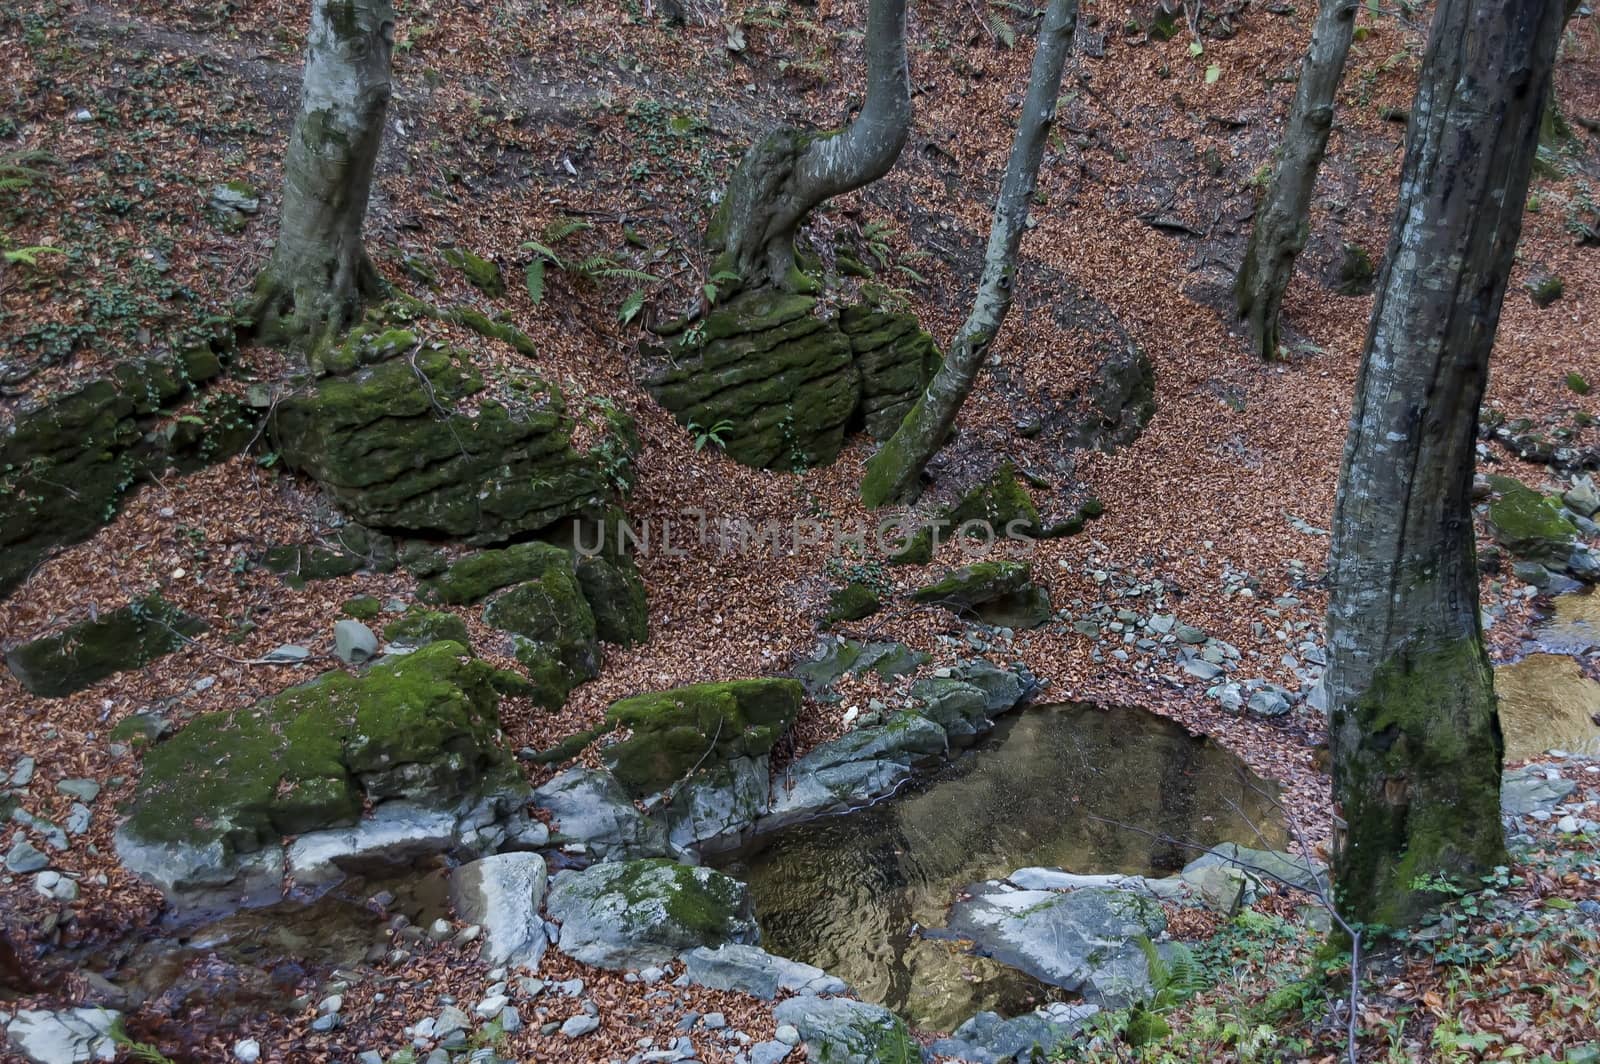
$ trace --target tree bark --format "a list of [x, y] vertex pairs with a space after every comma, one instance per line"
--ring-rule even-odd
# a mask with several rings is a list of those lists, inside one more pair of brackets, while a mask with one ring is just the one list
[[945, 441], [1012, 303], [1019, 250], [1048, 134], [1053, 122], [1065, 60], [1072, 48], [1078, 0], [1051, 0], [1039, 35], [1025, 99], [992, 222], [983, 269], [973, 306], [937, 373], [892, 436], [868, 462], [861, 489], [862, 500], [869, 508], [912, 501], [919, 492], [921, 474], [929, 460]]
[[394, 15], [389, 0], [313, 0], [300, 108], [286, 151], [283, 200], [278, 238], [271, 261], [257, 281], [252, 319], [258, 337], [314, 350], [347, 328], [359, 315], [365, 303], [380, 292], [383, 285], [363, 246], [362, 230], [391, 91], [390, 63], [394, 36]]
[[793, 291], [810, 291], [816, 285], [796, 264], [795, 235], [809, 213], [828, 199], [862, 187], [887, 174], [898, 158], [911, 128], [911, 96], [906, 43], [906, 0], [871, 0], [866, 40], [868, 85], [864, 107], [842, 131], [822, 132], [785, 127], [772, 130], [750, 149], [733, 176], [707, 237], [715, 260], [712, 272], [736, 273], [742, 285], [753, 288], [770, 285]]
[[1325, 155], [1335, 111], [1335, 98], [1354, 33], [1357, 0], [1321, 0], [1290, 112], [1288, 126], [1275, 163], [1270, 183], [1256, 210], [1255, 223], [1235, 285], [1235, 307], [1238, 318], [1246, 322], [1252, 344], [1259, 356], [1270, 361], [1278, 357], [1280, 308], [1298, 256], [1308, 241], [1310, 206], [1319, 168]]
[[1440, 897], [1419, 884], [1446, 875], [1473, 889], [1482, 875], [1505, 860], [1499, 793], [1503, 745], [1480, 620], [1470, 495], [1479, 404], [1517, 239], [1562, 19], [1562, 0], [1439, 0], [1408, 133], [1394, 233], [1380, 277], [1348, 435], [1333, 528], [1328, 639], [1334, 794], [1344, 825], [1334, 844], [1338, 906], [1349, 922], [1406, 927]]

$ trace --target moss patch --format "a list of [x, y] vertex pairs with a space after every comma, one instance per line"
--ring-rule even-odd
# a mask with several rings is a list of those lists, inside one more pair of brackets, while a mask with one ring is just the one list
[[1489, 506], [1487, 520], [1495, 540], [1512, 553], [1528, 560], [1563, 568], [1572, 551], [1577, 535], [1577, 528], [1566, 514], [1559, 499], [1545, 495], [1512, 478], [1493, 477], [1490, 484], [1500, 497]]
[[423, 582], [419, 592], [421, 597], [428, 601], [457, 605], [480, 601], [496, 590], [540, 577], [553, 569], [572, 568], [571, 553], [549, 543], [531, 542], [496, 550], [481, 551], [461, 558], [442, 573]]
[[858, 620], [871, 615], [879, 610], [881, 606], [877, 593], [867, 585], [853, 582], [842, 588], [837, 589], [830, 594], [829, 607], [824, 619], [825, 624], [832, 625], [842, 622]]
[[630, 557], [597, 555], [579, 559], [576, 572], [579, 584], [593, 614], [598, 636], [601, 640], [622, 646], [633, 646], [645, 642], [649, 636], [648, 607], [645, 585]]
[[45, 697], [61, 697], [91, 685], [120, 671], [140, 667], [182, 646], [186, 639], [206, 629], [203, 622], [167, 604], [157, 593], [91, 620], [70, 626], [59, 633], [22, 644], [5, 654], [7, 667], [31, 693]]
[[614, 703], [607, 711], [606, 722], [612, 727], [629, 729], [632, 736], [603, 750], [605, 762], [621, 784], [636, 796], [657, 792], [681, 779], [697, 766], [740, 757], [763, 757], [793, 721], [800, 708], [802, 688], [798, 681], [783, 679], [752, 679], [686, 686], [637, 696]]
[[464, 621], [454, 614], [412, 607], [404, 615], [384, 626], [383, 635], [388, 642], [406, 646], [418, 647], [441, 641], [455, 642], [470, 649], [469, 633]]

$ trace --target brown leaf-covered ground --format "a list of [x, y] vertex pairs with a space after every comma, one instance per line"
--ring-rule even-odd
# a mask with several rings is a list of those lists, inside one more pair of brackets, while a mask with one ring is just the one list
[[[1408, 107], [1428, 12], [1363, 8], [1308, 251], [1286, 299], [1286, 362], [1257, 363], [1221, 312], [1261, 171], [1281, 125], [1310, 14], [1242, 3], [1203, 21], [1203, 55], [1186, 31], [1166, 42], [1126, 29], [1150, 10], [1090, 3], [1045, 167], [1018, 300], [983, 381], [962, 414], [960, 447], [1050, 469], [1055, 458], [1013, 431], [1019, 411], [1068, 404], [1093, 373], [1095, 340], [1057, 319], [1064, 291], [1104, 309], [1156, 365], [1157, 417], [1130, 448], [1075, 456], [1061, 476], [1063, 491], [1093, 491], [1109, 512], [1079, 537], [996, 549], [1030, 561], [1058, 604], [1088, 609], [1105, 594], [1092, 573], [1110, 565], [1179, 587], [1178, 616], [1243, 650], [1250, 674], [1294, 687], [1276, 632], [1288, 622], [1320, 619], [1326, 539], [1295, 530], [1290, 517], [1326, 528], [1370, 298], [1335, 296], [1327, 282], [1346, 242], [1382, 258], [1405, 131], [1391, 111]], [[405, 2], [397, 4], [396, 93], [367, 232], [379, 269], [403, 286], [408, 255], [438, 270], [439, 299], [506, 312], [538, 345], [532, 368], [576, 395], [608, 396], [638, 420], [644, 444], [629, 512], [657, 529], [688, 507], [726, 518], [866, 520], [853, 492], [869, 445], [858, 439], [833, 466], [797, 474], [748, 470], [694, 441], [632, 383], [639, 329], [616, 322], [625, 285], [588, 286], [557, 275], [537, 308], [520, 288], [521, 245], [562, 217], [590, 222], [573, 243], [661, 275], [646, 317], [669, 317], [705, 278], [697, 241], [719, 186], [751, 137], [774, 120], [839, 122], [858, 94], [863, 2], [689, 4], [687, 25], [669, 26], [650, 5]], [[0, 196], [0, 238], [9, 246], [53, 244], [66, 253], [0, 272], [0, 421], [120, 360], [182, 346], [207, 316], [227, 314], [271, 249], [282, 145], [296, 98], [304, 0], [238, 5], [190, 0], [21, 0], [0, 14], [0, 151], [48, 151], [34, 185]], [[336, 518], [311, 484], [264, 463], [264, 444], [240, 458], [139, 488], [110, 527], [48, 559], [0, 608], [0, 640], [9, 645], [155, 589], [210, 622], [211, 632], [176, 654], [62, 700], [35, 700], [1, 672], [3, 771], [25, 753], [39, 764], [22, 806], [59, 822], [70, 801], [54, 784], [81, 775], [103, 781], [91, 829], [57, 865], [80, 880], [80, 898], [62, 908], [16, 880], [0, 883], [6, 929], [28, 953], [123, 936], [156, 918], [158, 896], [117, 868], [109, 837], [137, 774], [137, 754], [112, 757], [105, 735], [123, 717], [155, 707], [177, 717], [239, 706], [332, 667], [331, 656], [292, 666], [252, 663], [281, 642], [331, 653], [331, 626], [348, 596], [409, 597], [411, 576], [363, 574], [291, 588], [250, 563], [267, 545], [325, 536]], [[822, 248], [887, 222], [894, 264], [882, 277], [941, 341], [960, 325], [1028, 66], [1028, 48], [1004, 49], [974, 5], [945, 0], [912, 11], [916, 125], [900, 166], [879, 185], [830, 205], [814, 225]], [[614, 698], [648, 688], [777, 671], [811, 648], [830, 585], [828, 544], [740, 556], [692, 543], [643, 557], [653, 636], [642, 648], [608, 651], [604, 671], [556, 715], [507, 705], [507, 741], [539, 749], [593, 721]], [[1499, 334], [1487, 409], [1596, 446], [1600, 396], [1570, 390], [1570, 372], [1600, 380], [1600, 250], [1577, 246], [1568, 224], [1593, 207], [1600, 149], [1593, 127], [1575, 121], [1573, 141], [1536, 184]], [[1059, 623], [1017, 634], [1012, 650], [1061, 697], [1139, 703], [1213, 735], [1284, 788], [1288, 806], [1316, 845], [1328, 838], [1328, 781], [1316, 763], [1320, 723], [1307, 713], [1283, 727], [1223, 714], [1201, 691], [1112, 660], [1093, 661], [1090, 640]], [[251, 1026], [274, 1060], [338, 1059], [353, 1047], [397, 1047], [396, 995], [380, 1007], [352, 991], [345, 1029], [299, 1042], [307, 1023], [264, 1018]], [[607, 1059], [653, 1033], [637, 984], [584, 970], [615, 1002], [600, 1033], [580, 1049], [529, 1029], [512, 1043], [524, 1060]], [[1557, 96], [1569, 117], [1600, 119], [1600, 36], [1591, 17], [1574, 23], [1557, 73]], [[951, 615], [899, 599], [859, 627], [950, 658]], [[497, 260], [510, 294], [490, 302], [441, 264], [439, 249], [456, 245]], [[220, 1059], [228, 1037], [175, 1017], [147, 1028], [195, 1060]], [[475, 993], [484, 974], [465, 954], [443, 949], [418, 963], [418, 978]], [[1492, 637], [1497, 655], [1514, 654], [1529, 607], [1486, 578], [1485, 601], [1508, 608]], [[207, 204], [212, 185], [241, 180], [262, 191], [262, 210], [242, 223]], [[233, 388], [281, 373], [281, 355], [248, 347], [235, 358]], [[803, 747], [841, 731], [840, 707], [810, 705], [797, 729]], [[758, 1003], [719, 996], [713, 1004], [754, 1035], [771, 1026]], [[1540, 310], [1521, 287], [1542, 271], [1563, 277], [1562, 299]], [[889, 570], [901, 590], [939, 572], [939, 565]], [[480, 652], [511, 662], [503, 647], [469, 615]], [[1497, 452], [1501, 467], [1538, 483], [1546, 474]], [[454, 333], [486, 361], [517, 356]], [[1242, 573], [1258, 582], [1253, 595], [1224, 594]], [[736, 23], [747, 47], [727, 48]]]

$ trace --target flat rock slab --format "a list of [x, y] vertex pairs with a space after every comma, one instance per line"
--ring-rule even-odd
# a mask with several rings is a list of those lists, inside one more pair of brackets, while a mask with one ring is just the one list
[[973, 941], [980, 953], [1022, 970], [1046, 983], [1083, 994], [1090, 1001], [1118, 1008], [1144, 996], [1150, 988], [1146, 950], [1148, 942], [1166, 930], [1166, 919], [1156, 900], [1131, 892], [1106, 889], [1087, 889], [1064, 893], [1017, 889], [992, 881], [975, 885], [951, 909], [948, 929]]
[[69, 627], [60, 632], [19, 645], [5, 655], [6, 666], [30, 693], [43, 697], [64, 697], [121, 671], [140, 667], [179, 648], [188, 638], [206, 629], [202, 621], [165, 603], [157, 594]]
[[934, 1055], [976, 1064], [1001, 1064], [1012, 1061], [1030, 1062], [1038, 1057], [1045, 1058], [1067, 1046], [1085, 1022], [1100, 1011], [1096, 1005], [1061, 1003], [1057, 1002], [1012, 1019], [1005, 1019], [993, 1012], [981, 1012], [959, 1026], [949, 1038], [939, 1040], [930, 1047]]
[[843, 981], [814, 966], [770, 954], [754, 945], [728, 943], [716, 948], [699, 947], [682, 954], [687, 977], [694, 984], [714, 989], [737, 991], [767, 1000], [773, 1000], [780, 990], [796, 994], [831, 995], [848, 993], [848, 988]]
[[911, 1038], [903, 1021], [885, 1008], [842, 997], [797, 996], [784, 1001], [772, 1011], [777, 1024], [794, 1026], [808, 1049], [808, 1059], [826, 1061], [830, 1064], [884, 1064], [897, 1061], [917, 1061], [921, 1059], [920, 1049]]

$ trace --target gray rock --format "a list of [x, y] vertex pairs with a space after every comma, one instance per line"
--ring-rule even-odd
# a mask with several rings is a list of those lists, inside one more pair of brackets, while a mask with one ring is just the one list
[[236, 1042], [233, 1047], [233, 1057], [241, 1064], [255, 1064], [261, 1057], [261, 1047], [259, 1041], [252, 1039], [244, 1039]]
[[682, 954], [688, 982], [713, 989], [738, 991], [766, 1000], [773, 1000], [780, 990], [796, 994], [831, 995], [848, 993], [848, 988], [843, 981], [813, 966], [770, 954], [754, 945], [727, 943], [715, 948], [699, 947]]
[[6, 855], [5, 866], [7, 871], [16, 874], [24, 874], [38, 871], [47, 867], [49, 863], [49, 858], [25, 839], [18, 838]]
[[312, 656], [310, 649], [294, 644], [283, 644], [268, 652], [263, 660], [269, 662], [295, 662], [307, 660]]
[[99, 783], [91, 779], [83, 778], [74, 779], [70, 778], [57, 781], [56, 788], [59, 792], [73, 797], [84, 803], [92, 803], [100, 792], [101, 788]]
[[751, 1047], [749, 1056], [751, 1064], [778, 1064], [790, 1055], [792, 1047], [781, 1042], [773, 1041], [758, 1043]]
[[24, 755], [16, 761], [11, 773], [10, 780], [11, 786], [19, 788], [25, 787], [31, 783], [36, 770], [36, 759], [30, 755]]
[[1222, 669], [1217, 665], [1201, 659], [1191, 659], [1183, 663], [1182, 668], [1187, 674], [1202, 681], [1210, 681], [1222, 675]]
[[78, 1064], [82, 1062], [115, 1060], [119, 1052], [110, 1032], [121, 1018], [120, 1013], [110, 1009], [78, 1008], [56, 1011], [21, 1009], [6, 1024], [5, 1031], [10, 1047], [32, 1064]]
[[962, 742], [989, 728], [988, 712], [989, 698], [983, 689], [964, 681], [943, 677], [935, 677], [916, 681], [911, 690], [911, 695], [922, 703], [920, 714], [941, 726], [950, 742]]
[[1046, 1058], [1069, 1045], [1084, 1022], [1099, 1011], [1098, 1006], [1057, 1002], [1009, 1020], [993, 1012], [980, 1012], [959, 1026], [949, 1038], [936, 1041], [931, 1048], [934, 1054], [980, 1064], [1000, 1064], [1012, 1061], [1030, 1062], [1035, 1059]]
[[536, 969], [548, 944], [539, 911], [546, 892], [547, 874], [545, 860], [535, 853], [506, 853], [477, 860], [453, 870], [450, 880], [450, 899], [459, 918], [483, 928], [482, 958], [491, 965], [517, 965]]
[[344, 619], [334, 623], [335, 654], [343, 661], [353, 664], [361, 664], [376, 656], [379, 646], [378, 640], [374, 632], [360, 620]]
[[214, 185], [210, 192], [210, 203], [218, 209], [230, 210], [245, 214], [254, 214], [259, 210], [260, 202], [259, 198], [240, 183], [232, 182]]
[[1563, 503], [1571, 510], [1581, 517], [1588, 518], [1594, 517], [1600, 510], [1600, 491], [1597, 491], [1592, 477], [1587, 476], [1580, 479], [1574, 479], [1571, 486], [1562, 496]]
[[1239, 846], [1233, 843], [1222, 843], [1185, 866], [1182, 875], [1187, 879], [1196, 873], [1206, 869], [1222, 866], [1238, 869], [1259, 880], [1264, 886], [1282, 883], [1307, 891], [1325, 890], [1327, 886], [1326, 872], [1320, 865], [1288, 853], [1258, 850]]
[[534, 791], [534, 805], [549, 812], [557, 823], [551, 841], [556, 844], [580, 843], [599, 860], [660, 856], [668, 852], [667, 834], [663, 826], [640, 812], [610, 773], [578, 766], [562, 773]]
[[1022, 700], [1026, 692], [1026, 685], [1022, 677], [1014, 671], [997, 666], [982, 658], [976, 658], [958, 663], [951, 673], [957, 679], [977, 687], [984, 692], [987, 700], [987, 712], [990, 717], [997, 716], [1015, 708]]
[[674, 847], [712, 853], [734, 848], [743, 841], [759, 816], [767, 812], [769, 801], [769, 758], [739, 757], [702, 769], [674, 789], [672, 798], [666, 809], [669, 840]]
[[1539, 812], [1548, 813], [1576, 788], [1576, 782], [1563, 778], [1549, 779], [1542, 765], [1527, 765], [1504, 773], [1501, 793], [1502, 813], [1512, 816], [1526, 816]]
[[843, 997], [825, 998], [801, 995], [780, 1003], [772, 1012], [777, 1024], [793, 1026], [808, 1049], [808, 1059], [820, 1059], [835, 1064], [881, 1064], [889, 1060], [920, 1060], [920, 1050], [910, 1036], [904, 1022], [884, 1008]]
[[601, 1022], [597, 1017], [586, 1014], [579, 1014], [568, 1019], [560, 1027], [560, 1033], [569, 1038], [577, 1038], [591, 1033], [599, 1028]]
[[911, 774], [911, 767], [898, 761], [880, 760], [858, 761], [821, 768], [807, 765], [803, 758], [773, 780], [773, 793], [768, 814], [758, 822], [757, 831], [770, 831], [809, 819], [823, 812], [845, 808], [887, 792]]
[[1292, 707], [1290, 701], [1280, 689], [1268, 686], [1252, 693], [1246, 703], [1247, 710], [1254, 715], [1265, 718], [1274, 718], [1288, 714]]
[[658, 858], [593, 865], [581, 871], [565, 869], [554, 878], [547, 905], [550, 917], [561, 925], [558, 949], [579, 961], [611, 969], [637, 968], [669, 961], [682, 951], [729, 942], [753, 944], [760, 938], [747, 885], [711, 869], [687, 866]]
[[983, 953], [1058, 987], [1082, 993], [1089, 1000], [1112, 1007], [1121, 1007], [1147, 994], [1150, 988], [1148, 965], [1143, 943], [1165, 931], [1166, 919], [1157, 901], [1139, 894], [1109, 889], [1088, 889], [1065, 893], [1018, 890], [991, 881], [971, 888], [971, 895], [955, 902], [949, 917], [949, 929], [971, 939]]
[[287, 849], [287, 866], [297, 886], [314, 889], [336, 883], [348, 874], [409, 865], [417, 859], [451, 849], [458, 837], [458, 819], [455, 813], [395, 799], [378, 805], [373, 815], [348, 828], [335, 828], [301, 834]]
[[1186, 644], [1195, 645], [1203, 644], [1207, 638], [1206, 633], [1198, 628], [1187, 624], [1179, 623], [1172, 630], [1178, 641]]
[[64, 830], [70, 835], [80, 835], [87, 831], [92, 821], [92, 812], [86, 805], [74, 802], [70, 808], [64, 822]]

